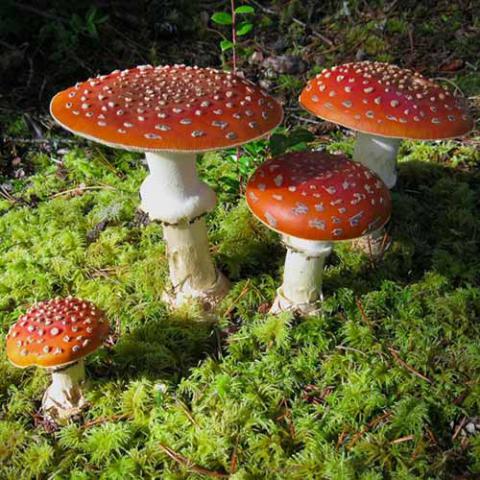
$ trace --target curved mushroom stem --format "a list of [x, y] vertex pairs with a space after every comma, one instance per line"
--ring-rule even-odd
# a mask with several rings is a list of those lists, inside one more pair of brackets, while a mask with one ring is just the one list
[[287, 252], [282, 285], [277, 290], [277, 294], [269, 313], [275, 314], [284, 311], [293, 311], [303, 314], [312, 314], [319, 309], [319, 302], [323, 300], [322, 287], [322, 278], [325, 260], [332, 250], [332, 242], [306, 240], [284, 235], [283, 240], [287, 247]]
[[397, 153], [402, 139], [394, 138], [388, 138], [362, 133], [358, 133], [353, 156], [353, 160], [358, 162], [369, 168], [379, 176], [389, 189], [393, 188], [397, 180], [397, 172], [396, 163]]
[[[372, 170], [379, 176], [390, 190], [395, 186], [397, 179], [397, 164], [396, 160], [399, 147], [402, 139], [382, 137], [363, 133], [358, 133], [353, 156], [353, 160], [359, 162]], [[375, 259], [381, 258], [385, 250], [389, 248], [391, 241], [385, 241], [386, 233], [385, 228], [383, 227], [373, 233], [355, 241], [353, 244], [356, 249], [360, 250]]]
[[142, 200], [141, 207], [152, 220], [158, 220], [164, 223], [164, 236], [167, 246], [167, 254], [173, 291], [164, 294], [164, 298], [170, 305], [177, 307], [193, 298], [200, 300], [206, 310], [212, 309], [228, 291], [229, 282], [215, 267], [209, 251], [206, 224], [203, 215], [214, 208], [216, 201], [216, 196], [213, 190], [198, 178], [196, 168], [196, 153], [184, 153], [162, 152], [160, 153], [145, 153], [150, 173], [143, 183], [140, 190]]
[[54, 368], [48, 370], [52, 372], [52, 382], [43, 395], [41, 410], [45, 416], [57, 421], [65, 420], [79, 413], [85, 407], [87, 403], [82, 393], [82, 387], [85, 382], [85, 372], [83, 359], [66, 367]]

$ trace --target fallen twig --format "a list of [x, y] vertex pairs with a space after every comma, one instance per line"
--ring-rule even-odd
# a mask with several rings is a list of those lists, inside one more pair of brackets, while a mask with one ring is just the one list
[[78, 140], [76, 140], [65, 138], [57, 138], [53, 139], [45, 138], [31, 138], [17, 137], [5, 136], [1, 138], [5, 142], [17, 143], [24, 144], [45, 144], [62, 143], [73, 144], [77, 143], [78, 145]]
[[356, 297], [355, 302], [360, 312], [362, 320], [371, 328], [373, 329], [374, 325], [373, 324], [366, 314], [366, 313], [360, 299]]
[[14, 197], [0, 185], [0, 196], [1, 196], [6, 200], [13, 204], [17, 203], [19, 201]]
[[175, 451], [169, 447], [160, 443], [158, 443], [159, 448], [165, 453], [173, 460], [178, 463], [182, 465], [189, 470], [195, 473], [213, 478], [228, 478], [229, 474], [221, 472], [209, 470], [192, 462], [191, 460]]
[[452, 441], [456, 439], [462, 430], [464, 426], [467, 421], [467, 417], [465, 416], [463, 416], [463, 417], [459, 423], [456, 427], [454, 432], [452, 436]]
[[238, 448], [238, 436], [235, 444], [232, 454], [230, 462], [230, 474], [233, 474], [237, 472], [238, 466], [238, 454], [237, 456]]
[[388, 347], [388, 351], [389, 351], [396, 362], [416, 376], [429, 383], [430, 384], [434, 383], [431, 379], [414, 369], [413, 367], [408, 364], [401, 358], [396, 350], [391, 347]]
[[[320, 39], [330, 47], [334, 47], [336, 45], [330, 39], [312, 28], [304, 22], [292, 16], [291, 21], [303, 27], [304, 28], [309, 27], [312, 35]], [[280, 14], [274, 10], [269, 8], [265, 7], [255, 0], [249, 0], [249, 3], [251, 3], [264, 12], [270, 15], [274, 15], [279, 16]]]
[[[383, 413], [376, 417], [367, 424], [358, 432], [351, 436], [351, 440], [345, 445], [348, 449], [352, 448], [357, 441], [367, 432], [374, 428], [387, 419], [393, 414], [389, 411]], [[337, 449], [342, 445], [345, 439], [348, 435], [348, 431], [344, 430], [340, 435], [337, 441]]]
[[326, 122], [324, 121], [320, 121], [311, 119], [297, 115], [293, 114], [290, 114], [290, 118], [291, 117], [297, 120], [308, 123], [316, 125], [322, 125]]
[[245, 296], [248, 291], [250, 287], [250, 279], [247, 279], [243, 288], [239, 295], [232, 302], [227, 309], [224, 314], [224, 316], [228, 316], [233, 310], [238, 303], [239, 300]]
[[107, 417], [99, 417], [97, 418], [84, 423], [82, 426], [83, 429], [87, 429], [97, 425], [109, 422], [112, 422], [124, 420], [131, 418], [131, 415], [127, 414], [116, 414], [118, 415], [114, 415]]
[[80, 186], [76, 188], [72, 189], [65, 190], [60, 192], [58, 192], [49, 196], [50, 199], [56, 198], [64, 195], [77, 194], [84, 191], [93, 190], [103, 190], [101, 189], [110, 190], [118, 190], [114, 187], [109, 185], [98, 185], [94, 186]]
[[365, 356], [369, 356], [366, 353], [358, 349], [351, 347], [340, 345], [338, 345], [334, 348], [341, 350], [348, 351], [352, 351], [360, 354]]
[[176, 401], [177, 405], [182, 409], [182, 411], [189, 420], [193, 425], [198, 426], [198, 423], [197, 423], [189, 409], [186, 404], [177, 398]]
[[414, 435], [410, 435], [402, 437], [391, 441], [390, 444], [393, 445], [398, 444], [409, 441], [414, 440]]

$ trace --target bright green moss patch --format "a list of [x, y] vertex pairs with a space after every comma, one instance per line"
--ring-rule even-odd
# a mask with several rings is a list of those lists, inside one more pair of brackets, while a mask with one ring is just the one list
[[[169, 314], [161, 300], [167, 269], [161, 226], [153, 222], [145, 226], [137, 212], [139, 186], [146, 173], [139, 156], [93, 149], [70, 151], [58, 165], [42, 157], [35, 163], [36, 175], [17, 182], [12, 194], [18, 201], [0, 203], [0, 324], [3, 332], [0, 361], [0, 478], [136, 479], [140, 478], [191, 479], [231, 473], [232, 479], [381, 479], [448, 478], [456, 473], [480, 473], [478, 437], [455, 436], [455, 425], [480, 411], [480, 299], [479, 210], [480, 186], [478, 153], [472, 147], [451, 143], [406, 143], [402, 146], [398, 189], [394, 190], [394, 212], [390, 230], [395, 242], [378, 266], [343, 243], [328, 260], [324, 286], [325, 299], [323, 315], [299, 320], [285, 314], [275, 318], [264, 314], [264, 304], [272, 301], [281, 277], [284, 252], [278, 238], [253, 219], [235, 191], [218, 179], [230, 175], [234, 166], [229, 156], [210, 155], [201, 162], [202, 175], [216, 188], [221, 202], [209, 219], [213, 256], [233, 281], [232, 290], [222, 305], [218, 325], [203, 324], [196, 308]], [[9, 326], [30, 302], [68, 293], [87, 297], [107, 311], [119, 341], [89, 358], [87, 364], [90, 386], [87, 396], [92, 405], [82, 423], [73, 423], [49, 434], [33, 420], [49, 378], [41, 371], [14, 369], [5, 360], [3, 340]], [[261, 158], [262, 144], [256, 145], [243, 167], [252, 170]], [[352, 142], [338, 134], [332, 149], [351, 152]]]

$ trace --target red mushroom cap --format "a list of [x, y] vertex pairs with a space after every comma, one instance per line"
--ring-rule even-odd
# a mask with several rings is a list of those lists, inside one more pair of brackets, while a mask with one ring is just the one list
[[70, 297], [65, 299], [57, 299], [36, 304], [23, 315], [18, 320], [11, 328], [7, 336], [6, 348], [8, 358], [15, 366], [24, 368], [29, 366], [54, 367], [66, 365], [74, 362], [94, 351], [102, 344], [109, 331], [109, 326], [103, 312], [90, 302]]
[[190, 67], [182, 65], [154, 67], [147, 65], [96, 77], [58, 93], [51, 101], [51, 114], [58, 123], [75, 134], [112, 146], [130, 150], [153, 151], [183, 151], [198, 152], [233, 147], [264, 136], [281, 123], [283, 116], [283, 110], [280, 104], [261, 89], [250, 82], [233, 74], [209, 68]]
[[364, 133], [390, 137], [428, 140], [450, 138], [463, 135], [473, 129], [473, 121], [467, 110], [465, 98], [453, 96], [447, 89], [411, 70], [384, 63], [364, 61], [365, 62], [351, 63], [326, 69], [309, 82], [300, 95], [300, 104], [308, 111], [321, 118]]
[[388, 221], [391, 211], [391, 199], [389, 190], [381, 180], [369, 169], [340, 155], [334, 155], [319, 151], [290, 153], [270, 160], [261, 165], [248, 182], [246, 192], [247, 204], [254, 215], [271, 229], [280, 233], [303, 239], [323, 241], [347, 240], [365, 235], [381, 227]]

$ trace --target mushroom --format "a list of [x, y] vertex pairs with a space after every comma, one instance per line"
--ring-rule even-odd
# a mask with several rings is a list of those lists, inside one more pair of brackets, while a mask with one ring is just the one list
[[[303, 108], [315, 115], [329, 121], [357, 131], [357, 140], [353, 156], [353, 160], [361, 163], [377, 173], [389, 189], [393, 188], [397, 180], [396, 161], [397, 153], [402, 139], [436, 140], [457, 137], [465, 134], [473, 128], [473, 121], [466, 108], [466, 101], [462, 98], [456, 97], [444, 87], [411, 70], [380, 62], [361, 61], [325, 69], [308, 83], [301, 93], [299, 100]], [[375, 234], [373, 238], [377, 242], [383, 238], [383, 230]]]
[[90, 302], [76, 298], [69, 297], [65, 299], [56, 299], [36, 304], [32, 307], [11, 327], [7, 336], [6, 345], [7, 356], [12, 364], [20, 368], [35, 366], [47, 369], [52, 375], [52, 382], [43, 396], [41, 409], [44, 415], [54, 420], [64, 420], [79, 413], [87, 404], [82, 392], [82, 386], [85, 381], [84, 357], [98, 349], [102, 344], [109, 331], [109, 325], [103, 312]]
[[150, 173], [141, 187], [141, 207], [152, 219], [163, 223], [173, 294], [164, 293], [164, 299], [175, 307], [193, 298], [201, 299], [207, 309], [212, 308], [228, 291], [228, 281], [215, 267], [209, 252], [205, 215], [215, 207], [216, 196], [213, 190], [198, 178], [196, 168], [197, 153], [234, 147], [265, 136], [283, 120], [282, 106], [253, 83], [233, 74], [209, 68], [190, 67], [183, 65], [153, 67], [146, 65], [92, 78], [57, 94], [51, 102], [51, 114], [60, 125], [76, 134], [113, 147], [145, 152]]
[[322, 298], [322, 276], [325, 259], [330, 254], [333, 242], [352, 239], [365, 235], [381, 227], [388, 221], [391, 210], [391, 199], [389, 190], [377, 175], [359, 163], [348, 160], [344, 155], [331, 155], [324, 151], [290, 153], [270, 160], [260, 166], [248, 182], [246, 192], [247, 204], [253, 215], [269, 228], [281, 234], [287, 250], [283, 282], [278, 291], [270, 312], [295, 311], [305, 314], [314, 313], [318, 308], [318, 303]]

